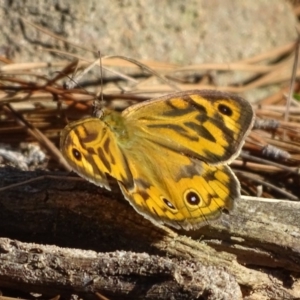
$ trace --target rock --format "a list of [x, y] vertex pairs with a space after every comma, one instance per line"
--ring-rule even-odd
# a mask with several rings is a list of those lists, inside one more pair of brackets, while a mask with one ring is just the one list
[[109, 55], [119, 54], [139, 59], [148, 59], [182, 64], [186, 65], [194, 63], [211, 62], [232, 62], [240, 59], [247, 58], [291, 41], [296, 38], [296, 19], [291, 6], [287, 1], [281, 0], [259, 0], [255, 1], [247, 0], [191, 0], [187, 2], [177, 1], [163, 1], [154, 3], [150, 1], [113, 1], [109, 0], [95, 1], [91, 0], [63, 1], [47, 0], [41, 1], [29, 0], [25, 1], [7, 0], [1, 5], [0, 12], [1, 31], [0, 36], [0, 54], [7, 56], [19, 62], [32, 61], [53, 61], [53, 54], [38, 50], [42, 47], [51, 47], [89, 57], [93, 57], [87, 50], [77, 49], [64, 42], [56, 40], [22, 21], [21, 17], [79, 45], [96, 51], [100, 49], [102, 54]]

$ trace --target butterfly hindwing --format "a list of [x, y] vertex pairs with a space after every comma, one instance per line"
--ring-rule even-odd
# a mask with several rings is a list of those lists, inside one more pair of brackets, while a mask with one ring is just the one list
[[[218, 218], [224, 209], [230, 211], [233, 207], [234, 203], [240, 196], [240, 187], [238, 181], [233, 173], [227, 165], [211, 166], [196, 159], [190, 159], [188, 164], [177, 165], [172, 162], [180, 160], [180, 154], [170, 151], [168, 160], [164, 160], [164, 151], [155, 161], [157, 168], [152, 168], [153, 174], [161, 173], [161, 177], [153, 177], [150, 184], [148, 180], [144, 181], [142, 175], [145, 170], [143, 167], [137, 169], [137, 173], [142, 177], [134, 176], [134, 186], [127, 186], [121, 182], [119, 183], [122, 191], [125, 197], [136, 210], [150, 220], [154, 220], [158, 223], [164, 223], [177, 228], [183, 228], [187, 230], [199, 228], [203, 223], [207, 224], [209, 220]], [[173, 170], [167, 174], [160, 172], [160, 169]]]

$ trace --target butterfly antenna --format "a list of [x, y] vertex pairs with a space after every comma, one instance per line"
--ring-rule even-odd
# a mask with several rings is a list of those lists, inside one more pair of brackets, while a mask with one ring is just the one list
[[101, 53], [99, 50], [98, 55], [99, 53], [100, 69], [100, 82], [101, 86], [100, 93], [100, 99], [102, 106], [104, 105], [103, 94], [103, 71], [102, 60]]
[[[104, 104], [103, 93], [103, 70], [101, 53], [102, 52], [98, 51], [99, 60], [100, 70], [100, 93], [97, 97], [97, 99], [94, 103], [94, 110], [93, 115], [99, 118], [101, 118], [101, 117], [103, 113]], [[100, 102], [99, 104], [99, 100], [100, 98]]]

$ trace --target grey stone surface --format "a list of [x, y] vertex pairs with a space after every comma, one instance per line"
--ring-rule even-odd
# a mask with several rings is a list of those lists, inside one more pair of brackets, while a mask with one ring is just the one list
[[188, 1], [170, 0], [154, 1], [104, 0], [100, 1], [92, 0], [63, 1], [55, 0], [0, 0], [0, 54], [7, 55], [18, 62], [31, 61], [48, 61], [52, 59], [51, 54], [40, 51], [40, 47], [50, 47], [75, 53], [91, 58], [92, 54], [85, 50], [80, 50], [48, 36], [23, 22], [22, 17], [88, 49], [99, 50], [106, 55], [112, 55], [116, 54], [129, 56], [138, 59], [149, 59], [184, 64], [207, 62], [230, 62], [249, 57], [293, 40], [296, 36], [296, 19], [293, 13], [290, 3], [284, 0], [209, 0], [192, 0]]

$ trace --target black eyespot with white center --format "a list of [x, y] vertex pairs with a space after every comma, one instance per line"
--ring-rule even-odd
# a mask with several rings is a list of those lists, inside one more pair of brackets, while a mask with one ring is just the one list
[[194, 206], [196, 206], [200, 204], [201, 199], [198, 193], [197, 193], [193, 191], [190, 191], [186, 193], [185, 198], [185, 199], [189, 205]]
[[224, 104], [219, 104], [218, 107], [219, 112], [224, 115], [228, 116], [232, 116], [233, 113], [231, 108], [228, 106]]
[[73, 148], [72, 151], [73, 156], [77, 161], [81, 161], [82, 157], [81, 153], [75, 148]]
[[174, 210], [176, 209], [172, 203], [167, 199], [166, 198], [162, 198], [162, 199], [166, 205], [170, 208]]

